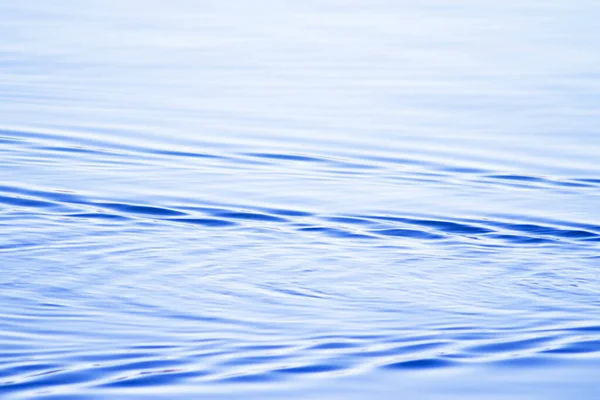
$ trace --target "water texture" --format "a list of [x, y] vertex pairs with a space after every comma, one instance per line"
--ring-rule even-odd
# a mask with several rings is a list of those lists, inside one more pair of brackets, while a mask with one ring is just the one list
[[599, 33], [600, 4], [594, 1], [399, 1], [243, 2], [107, 0], [31, 2], [0, 2], [0, 395], [2, 399], [166, 399], [181, 398], [330, 399], [401, 398], [424, 399], [600, 399], [600, 194]]

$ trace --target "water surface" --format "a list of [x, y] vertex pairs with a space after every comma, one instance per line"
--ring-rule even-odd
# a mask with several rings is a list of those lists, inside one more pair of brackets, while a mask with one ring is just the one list
[[600, 271], [600, 172], [598, 19], [600, 7], [595, 1], [505, 1], [498, 5], [473, 1], [310, 1], [306, 2], [78, 1], [44, 2], [0, 3], [0, 256], [3, 272], [0, 282], [0, 394], [6, 399], [269, 398], [559, 399], [600, 397]]

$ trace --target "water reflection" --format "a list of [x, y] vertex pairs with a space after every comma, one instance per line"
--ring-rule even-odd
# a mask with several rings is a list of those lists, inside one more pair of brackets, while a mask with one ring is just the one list
[[0, 376], [6, 398], [89, 398], [256, 397], [336, 398], [390, 397], [402, 391], [415, 398], [516, 396], [547, 399], [594, 393], [599, 339], [596, 263], [600, 230], [596, 209], [600, 183], [596, 103], [598, 56], [595, 48], [597, 5], [590, 1], [568, 4], [557, 1], [510, 2], [494, 5], [471, 1], [363, 2], [248, 3], [101, 1], [46, 3], [0, 4], [0, 119], [0, 253], [3, 263]]

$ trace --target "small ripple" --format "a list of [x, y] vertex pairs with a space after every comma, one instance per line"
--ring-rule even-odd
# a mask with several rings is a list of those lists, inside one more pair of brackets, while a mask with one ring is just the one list
[[343, 224], [365, 225], [375, 225], [376, 223], [375, 221], [369, 220], [365, 218], [355, 217], [325, 217], [324, 220], [332, 222], [345, 223]]
[[0, 196], [0, 203], [13, 206], [27, 207], [42, 208], [48, 208], [60, 206], [56, 203], [47, 201], [31, 199], [24, 198], [20, 197]]
[[139, 205], [120, 203], [91, 203], [97, 206], [102, 207], [121, 212], [126, 213], [149, 215], [158, 216], [177, 216], [186, 215], [186, 213], [162, 207], [150, 206]]
[[227, 158], [222, 156], [211, 154], [192, 152], [183, 151], [169, 150], [150, 150], [150, 153], [167, 156], [180, 157], [190, 158], [211, 159], [224, 159]]
[[156, 386], [167, 386], [177, 384], [184, 380], [192, 378], [197, 378], [206, 374], [207, 373], [185, 371], [176, 369], [168, 369], [164, 370], [139, 372], [133, 375], [129, 375], [117, 378], [112, 381], [96, 386], [100, 388], [136, 388]]
[[252, 157], [267, 159], [278, 160], [297, 161], [304, 162], [308, 162], [327, 163], [329, 160], [309, 156], [305, 156], [292, 154], [266, 153], [244, 153], [241, 155]]
[[139, 374], [154, 371], [156, 372], [171, 369], [171, 367], [180, 367], [186, 363], [181, 360], [157, 359], [145, 360], [141, 361], [137, 360], [129, 363], [120, 363], [115, 365], [102, 367], [102, 372], [113, 372], [117, 371], [120, 372], [127, 371], [125, 372], [135, 371]]
[[550, 239], [544, 238], [525, 236], [514, 235], [504, 234], [490, 234], [486, 237], [504, 241], [515, 244], [526, 244], [530, 245], [545, 244], [552, 244], [557, 242]]
[[238, 219], [259, 221], [270, 222], [283, 222], [288, 221], [284, 218], [272, 215], [256, 213], [248, 212], [238, 212], [222, 211], [213, 213], [214, 216], [225, 218]]
[[91, 382], [97, 379], [97, 376], [92, 369], [78, 370], [57, 369], [42, 372], [27, 376], [17, 378], [3, 384], [0, 392], [12, 392], [46, 388], [56, 386], [80, 384], [84, 382]]
[[492, 232], [490, 229], [478, 226], [441, 220], [436, 220], [418, 219], [405, 217], [383, 216], [370, 216], [367, 218], [394, 222], [398, 222], [406, 224], [423, 226], [433, 228], [446, 233], [475, 234], [480, 234]]
[[557, 338], [549, 336], [550, 337], [544, 337], [520, 340], [508, 341], [509, 342], [492, 343], [469, 347], [465, 349], [470, 352], [483, 353], [489, 354], [490, 353], [501, 353], [512, 352], [522, 350], [534, 350], [555, 340]]
[[309, 217], [314, 216], [314, 214], [309, 212], [297, 210], [282, 209], [268, 208], [259, 208], [260, 210], [270, 214], [285, 216], [292, 217]]
[[385, 369], [398, 370], [424, 370], [437, 369], [448, 368], [456, 365], [456, 362], [446, 358], [438, 357], [436, 358], [427, 358], [396, 362], [388, 364], [381, 366]]
[[396, 229], [388, 229], [374, 230], [370, 231], [370, 232], [380, 236], [397, 237], [409, 238], [420, 239], [428, 239], [433, 240], [442, 239], [446, 236], [417, 230], [394, 228]]
[[405, 158], [395, 157], [383, 156], [377, 155], [379, 156], [361, 156], [368, 160], [399, 165], [414, 166], [428, 167], [433, 168], [438, 165], [432, 162], [427, 161], [413, 158]]
[[570, 330], [574, 332], [581, 333], [587, 333], [585, 334], [592, 333], [600, 333], [600, 325], [587, 325], [589, 326], [584, 326], [572, 328]]
[[312, 298], [319, 299], [324, 298], [326, 294], [316, 291], [310, 291], [307, 289], [296, 289], [276, 287], [270, 287], [269, 289], [276, 292], [288, 295], [295, 296]]
[[8, 378], [22, 376], [27, 377], [31, 377], [46, 374], [50, 371], [60, 371], [64, 366], [63, 364], [38, 361], [28, 362], [14, 364], [8, 364], [2, 365], [3, 369], [0, 370], [0, 378]]
[[281, 380], [281, 377], [277, 375], [272, 372], [262, 372], [264, 373], [244, 374], [240, 374], [226, 377], [219, 379], [220, 383], [230, 384], [237, 383], [235, 384], [254, 383], [262, 383], [275, 382]]
[[438, 169], [447, 172], [463, 174], [476, 174], [480, 175], [484, 174], [489, 173], [489, 170], [483, 169], [482, 168], [466, 167], [446, 166]]
[[122, 215], [103, 213], [97, 212], [99, 213], [78, 213], [65, 215], [68, 217], [75, 218], [104, 220], [120, 221], [124, 221], [130, 219]]
[[449, 344], [449, 342], [434, 342], [430, 343], [408, 343], [401, 346], [386, 347], [379, 349], [363, 349], [359, 351], [349, 353], [350, 356], [367, 359], [385, 359], [394, 356], [408, 356], [433, 350], [437, 350], [438, 351]]
[[262, 355], [260, 356], [248, 356], [236, 357], [232, 359], [223, 361], [219, 363], [220, 366], [227, 367], [234, 366], [236, 367], [241, 366], [254, 365], [265, 364], [275, 362], [280, 362], [283, 358], [279, 355]]
[[16, 138], [0, 136], [0, 143], [5, 144], [18, 144], [24, 142], [21, 140]]
[[371, 239], [375, 237], [367, 234], [360, 233], [356, 233], [346, 230], [329, 227], [319, 226], [310, 226], [298, 228], [299, 231], [306, 232], [318, 232], [330, 237], [340, 238], [355, 239]]
[[513, 174], [489, 174], [478, 177], [486, 183], [491, 184], [495, 181], [507, 185], [524, 188], [556, 187], [571, 188], [591, 188], [596, 186], [594, 180], [578, 179], [553, 179], [545, 177], [534, 176]]
[[593, 184], [591, 185], [596, 186], [600, 185], [600, 179], [590, 178], [584, 178], [580, 179], [577, 179], [574, 181], [578, 182], [582, 182], [588, 184]]
[[542, 353], [553, 354], [591, 354], [600, 353], [600, 340], [584, 340], [576, 342], [565, 344], [557, 348], [550, 349], [541, 351]]
[[68, 153], [76, 153], [96, 155], [100, 155], [105, 156], [110, 154], [110, 153], [102, 151], [79, 146], [70, 147], [66, 146], [33, 146], [32, 148], [39, 150], [55, 152]]
[[575, 182], [577, 181], [560, 180], [562, 181], [555, 181], [555, 183], [559, 186], [567, 187], [584, 188], [592, 188], [597, 186], [589, 183]]
[[496, 179], [503, 180], [519, 181], [534, 182], [543, 182], [547, 181], [545, 179], [531, 176], [521, 175], [487, 175], [486, 178]]
[[567, 229], [541, 225], [533, 224], [512, 223], [508, 223], [489, 221], [488, 224], [508, 230], [523, 232], [529, 235], [538, 235], [549, 236], [568, 239], [581, 239], [594, 238], [600, 236], [597, 233], [589, 231], [577, 229]]
[[347, 349], [356, 348], [360, 346], [360, 344], [355, 342], [344, 342], [336, 341], [334, 342], [327, 342], [318, 344], [313, 346], [308, 349], [311, 350], [330, 350]]
[[173, 219], [167, 219], [167, 221], [184, 223], [186, 224], [199, 225], [209, 227], [229, 227], [238, 225], [236, 222], [230, 221], [222, 219], [208, 218], [175, 218]]
[[322, 373], [333, 372], [343, 370], [348, 368], [348, 365], [326, 364], [309, 364], [311, 365], [296, 366], [292, 367], [282, 368], [274, 370], [275, 373], [292, 374], [317, 374]]
[[414, 220], [409, 222], [411, 223], [421, 225], [434, 228], [443, 232], [452, 233], [467, 234], [471, 234], [475, 235], [492, 232], [489, 229], [476, 226], [445, 221], [421, 220]]

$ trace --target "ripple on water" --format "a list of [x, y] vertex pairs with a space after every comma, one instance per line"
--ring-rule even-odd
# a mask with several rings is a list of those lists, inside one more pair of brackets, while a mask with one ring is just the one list
[[[600, 331], [591, 317], [598, 307], [596, 270], [600, 223], [577, 212], [560, 212], [530, 199], [533, 194], [555, 205], [576, 197], [592, 205], [598, 181], [585, 178], [552, 178], [408, 158], [364, 154], [360, 157], [319, 152], [274, 152], [229, 150], [225, 147], [180, 150], [111, 143], [108, 139], [86, 143], [56, 135], [3, 132], [10, 164], [32, 173], [26, 157], [43, 159], [49, 167], [40, 179], [6, 179], [0, 186], [0, 225], [13, 228], [0, 233], [0, 251], [4, 265], [0, 344], [0, 395], [9, 398], [93, 398], [164, 397], [174, 389], [183, 396], [218, 393], [258, 393], [258, 398], [276, 388], [304, 390], [390, 374], [405, 387], [426, 378], [435, 383], [440, 377], [512, 373], [524, 375], [590, 363], [596, 367], [600, 346]], [[82, 177], [66, 178], [69, 169], [84, 170]], [[246, 171], [243, 179], [231, 174], [234, 167]], [[498, 211], [487, 204], [506, 201]], [[473, 199], [465, 211], [463, 195]]]

